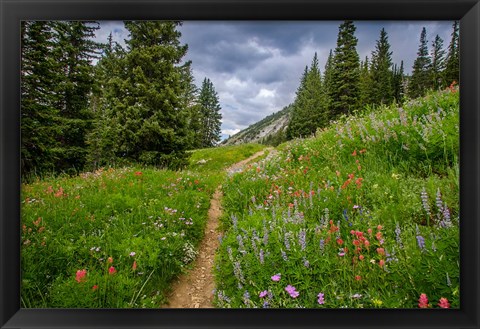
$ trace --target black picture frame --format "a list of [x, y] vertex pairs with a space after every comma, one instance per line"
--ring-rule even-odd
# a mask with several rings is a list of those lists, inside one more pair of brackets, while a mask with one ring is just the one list
[[[223, 328], [254, 328], [269, 327], [288, 328], [301, 327], [338, 328], [479, 328], [480, 303], [479, 243], [480, 159], [480, 4], [477, 0], [309, 0], [84, 0], [0, 0], [1, 47], [0, 66], [1, 77], [0, 84], [0, 235], [0, 328], [195, 328], [200, 327]], [[57, 309], [20, 309], [20, 54], [20, 20], [85, 20], [175, 19], [186, 20], [383, 20], [460, 20], [461, 69], [460, 161], [461, 171], [460, 178], [461, 194], [460, 201], [461, 235], [460, 239], [461, 261], [460, 309], [442, 310], [371, 310], [334, 309], [314, 310], [272, 309], [268, 310], [186, 309], [166, 309], [152, 310], [128, 309], [124, 310], [110, 309], [85, 310]]]

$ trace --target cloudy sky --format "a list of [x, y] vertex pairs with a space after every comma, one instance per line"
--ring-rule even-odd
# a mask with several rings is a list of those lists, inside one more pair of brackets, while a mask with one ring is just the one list
[[[212, 81], [218, 94], [222, 110], [222, 139], [239, 131], [292, 103], [302, 74], [306, 66], [310, 64], [316, 51], [322, 70], [330, 50], [335, 48], [339, 25], [343, 22], [333, 21], [254, 22], [250, 21], [186, 21], [180, 28], [182, 35], [181, 41], [189, 46], [186, 60], [192, 60], [193, 73], [198, 87], [206, 76]], [[382, 27], [386, 29], [391, 47], [393, 63], [399, 63], [403, 60], [406, 73], [410, 73], [417, 53], [422, 27], [426, 27], [429, 48], [437, 33], [444, 41], [444, 48], [447, 48], [450, 41], [453, 22], [449, 21], [390, 21], [386, 22], [356, 21], [357, 50], [361, 59], [371, 56]], [[104, 21], [97, 33], [97, 40], [104, 43], [111, 32], [114, 40], [123, 45], [128, 36], [122, 22]]]

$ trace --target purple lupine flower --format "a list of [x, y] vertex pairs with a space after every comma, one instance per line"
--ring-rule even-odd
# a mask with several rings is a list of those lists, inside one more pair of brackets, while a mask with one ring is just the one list
[[264, 253], [263, 249], [260, 249], [259, 258], [261, 264], [264, 264]]
[[300, 247], [301, 245], [301, 249], [303, 252], [306, 248], [306, 233], [305, 229], [301, 229], [298, 236]]
[[419, 247], [422, 251], [425, 249], [425, 240], [421, 235], [417, 235], [416, 237], [417, 241], [417, 243]]
[[281, 274], [279, 273], [276, 274], [271, 277], [272, 281], [278, 282], [278, 280], [279, 282], [281, 278]]
[[289, 294], [292, 298], [297, 298], [299, 295], [299, 293], [294, 286], [288, 285], [285, 289]]
[[423, 208], [429, 217], [431, 215], [430, 208], [428, 201], [428, 195], [426, 191], [425, 187], [424, 187], [421, 193], [422, 204]]
[[304, 263], [304, 267], [309, 268], [310, 266], [310, 265], [309, 261], [305, 258], [303, 259]]
[[285, 260], [283, 261], [288, 261], [288, 257], [285, 251], [281, 250], [282, 258]]
[[452, 226], [451, 218], [450, 216], [450, 212], [448, 208], [446, 203], [445, 203], [443, 208], [443, 212], [442, 221], [440, 222], [440, 226], [443, 228], [447, 228]]
[[401, 238], [401, 230], [399, 225], [397, 222], [395, 230], [396, 237], [396, 241], [398, 245], [399, 245], [402, 249], [403, 245]]
[[287, 250], [290, 250], [290, 242], [289, 240], [291, 232], [290, 234], [290, 232], [286, 232], [284, 236], [284, 243]]
[[234, 215], [232, 213], [231, 217], [234, 229], [237, 230], [238, 218]]
[[438, 187], [436, 195], [436, 206], [438, 210], [439, 213], [441, 213], [443, 209], [443, 202], [442, 202], [440, 189]]
[[243, 298], [244, 304], [248, 306], [248, 305], [250, 301], [250, 295], [248, 291], [246, 289], [243, 295]]
[[242, 235], [238, 234], [240, 235], [237, 235], [237, 241], [239, 245], [239, 249], [238, 249], [240, 253], [245, 254], [246, 254], [245, 245], [244, 247], [243, 239]]
[[241, 268], [240, 262], [239, 261], [235, 261], [237, 262], [234, 262], [234, 274], [238, 281], [244, 283], [245, 281]]
[[320, 242], [320, 249], [322, 253], [324, 251], [324, 247], [325, 243], [324, 239], [321, 239]]
[[268, 301], [264, 301], [263, 306], [263, 308], [269, 308], [269, 304]]
[[320, 293], [317, 295], [318, 299], [318, 304], [323, 305], [325, 302], [324, 298], [324, 294], [322, 293]]

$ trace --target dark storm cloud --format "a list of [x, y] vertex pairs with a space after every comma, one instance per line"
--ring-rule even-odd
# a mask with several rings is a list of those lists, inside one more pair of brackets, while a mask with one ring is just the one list
[[[222, 130], [225, 136], [244, 128], [270, 114], [280, 110], [293, 101], [302, 74], [306, 65], [310, 66], [314, 53], [318, 53], [320, 68], [322, 72], [330, 49], [335, 49], [340, 22], [327, 21], [267, 22], [254, 22], [242, 21], [226, 22], [218, 21], [212, 22], [186, 21], [179, 29], [182, 34], [181, 42], [188, 45], [189, 49], [185, 59], [192, 61], [192, 68], [196, 83], [199, 87], [205, 76], [212, 81], [220, 99], [223, 119]], [[357, 51], [361, 60], [371, 56], [382, 27], [386, 29], [391, 47], [393, 62], [399, 64], [403, 59], [405, 72], [410, 73], [417, 53], [421, 28], [426, 27], [429, 46], [438, 33], [444, 41], [444, 49], [449, 45], [452, 22], [425, 22], [413, 21], [403, 22], [361, 21], [355, 23], [357, 29], [355, 34], [358, 39]], [[105, 41], [111, 30], [115, 41], [122, 43], [128, 35], [121, 22], [103, 22], [97, 38]]]

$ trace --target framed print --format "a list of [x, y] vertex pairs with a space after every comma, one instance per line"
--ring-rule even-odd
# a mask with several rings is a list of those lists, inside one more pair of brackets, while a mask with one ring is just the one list
[[167, 1], [29, 1], [1, 0], [1, 37], [0, 260], [0, 324], [1, 328], [72, 327], [189, 327], [312, 327], [479, 328], [479, 292], [479, 112], [480, 4], [475, 0], [383, 1], [211, 1], [207, 0]]

